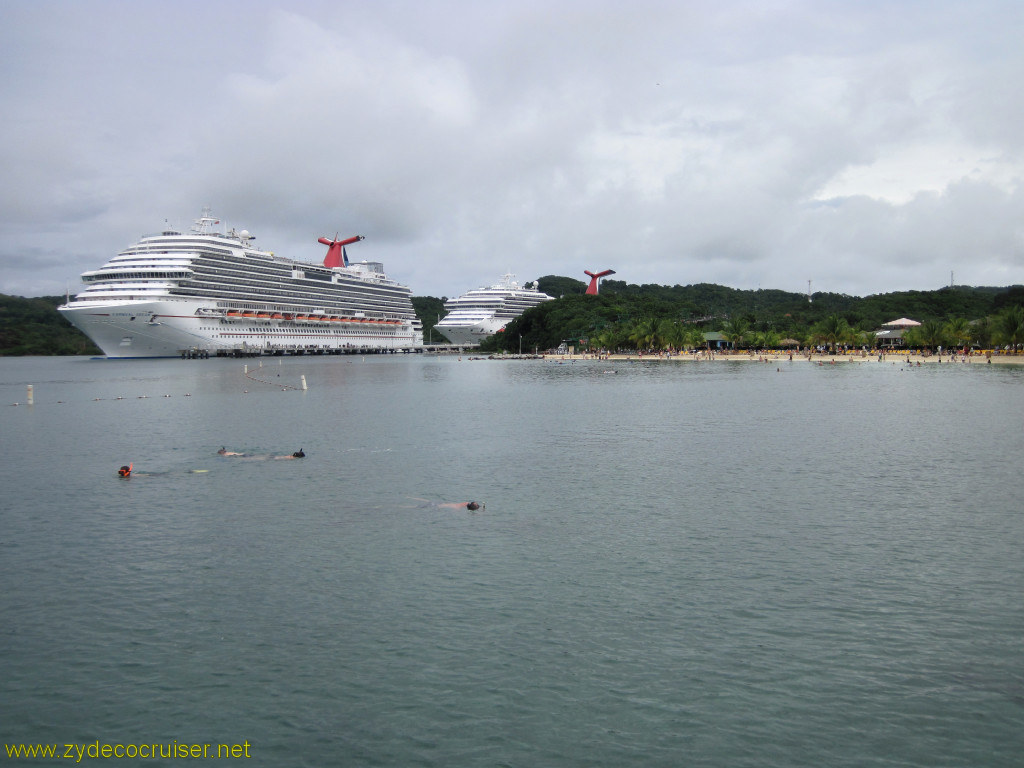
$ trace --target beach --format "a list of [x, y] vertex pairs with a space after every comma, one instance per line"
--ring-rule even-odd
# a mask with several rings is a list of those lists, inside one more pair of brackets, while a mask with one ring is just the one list
[[753, 362], [770, 363], [808, 362], [821, 365], [852, 363], [871, 363], [904, 366], [913, 366], [939, 364], [968, 365], [1024, 365], [1024, 354], [1014, 354], [997, 351], [975, 352], [969, 355], [926, 355], [910, 352], [865, 353], [860, 351], [851, 351], [844, 353], [815, 353], [778, 351], [756, 352], [703, 351], [696, 353], [690, 352], [670, 353], [550, 354], [542, 356], [547, 360], [591, 360], [646, 361]]

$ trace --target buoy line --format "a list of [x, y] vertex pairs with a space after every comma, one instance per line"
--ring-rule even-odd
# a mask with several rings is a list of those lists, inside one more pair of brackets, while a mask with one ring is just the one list
[[278, 383], [259, 378], [255, 376], [246, 367], [244, 374], [249, 380], [279, 387], [283, 390], [298, 390], [301, 388], [291, 385]]

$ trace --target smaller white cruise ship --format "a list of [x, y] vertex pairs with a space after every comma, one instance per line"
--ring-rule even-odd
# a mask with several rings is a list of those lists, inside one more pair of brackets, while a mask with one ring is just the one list
[[539, 291], [535, 282], [520, 286], [514, 279], [514, 274], [505, 274], [499, 283], [470, 291], [445, 303], [445, 307], [449, 313], [434, 327], [454, 344], [465, 345], [477, 345], [485, 338], [503, 329], [507, 323], [523, 314], [526, 310], [554, 298]]

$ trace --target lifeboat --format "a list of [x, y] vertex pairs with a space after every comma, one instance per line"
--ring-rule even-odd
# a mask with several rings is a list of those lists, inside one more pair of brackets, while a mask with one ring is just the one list
[[275, 313], [271, 314], [271, 319], [284, 319], [284, 315], [281, 313]]

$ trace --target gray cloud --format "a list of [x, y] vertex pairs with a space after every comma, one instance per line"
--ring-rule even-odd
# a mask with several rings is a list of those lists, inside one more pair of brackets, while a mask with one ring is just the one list
[[551, 273], [582, 277], [582, 269], [614, 267], [621, 279], [639, 283], [715, 282], [736, 287], [831, 290], [855, 295], [944, 285], [954, 270], [958, 284], [1024, 284], [1024, 211], [1021, 138], [1024, 10], [1011, 2], [846, 3], [652, 2], [364, 3], [275, 2], [59, 3], [44, 1], [0, 5], [0, 89], [7, 117], [0, 125], [0, 237], [1, 291], [25, 295], [55, 293], [145, 232], [187, 224], [204, 204], [281, 255], [320, 260], [320, 235], [364, 234], [350, 255], [379, 261], [417, 294], [453, 295], [512, 271], [524, 280]]

